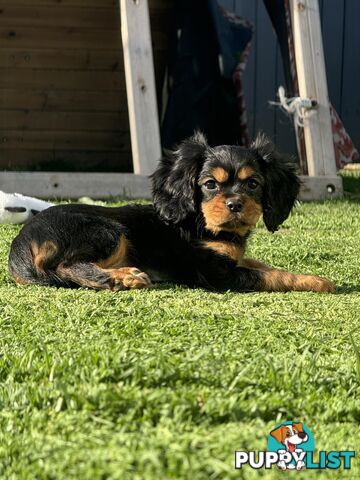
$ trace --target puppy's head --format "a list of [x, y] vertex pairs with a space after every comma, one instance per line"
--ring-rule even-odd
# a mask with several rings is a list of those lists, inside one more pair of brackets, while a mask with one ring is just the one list
[[159, 167], [152, 176], [154, 205], [161, 216], [170, 223], [178, 224], [192, 216], [198, 218], [202, 216], [206, 228], [214, 234], [224, 231], [244, 235], [254, 228], [262, 213], [265, 224], [270, 231], [275, 231], [288, 216], [298, 194], [299, 182], [295, 172], [295, 165], [286, 161], [278, 154], [270, 141], [261, 134], [249, 148], [224, 145], [212, 148], [208, 146], [203, 135], [198, 133], [179, 145], [177, 149], [162, 160]]

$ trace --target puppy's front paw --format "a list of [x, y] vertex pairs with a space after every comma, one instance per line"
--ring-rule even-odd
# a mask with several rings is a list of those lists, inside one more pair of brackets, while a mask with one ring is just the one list
[[293, 290], [300, 291], [313, 292], [334, 293], [336, 289], [335, 284], [325, 278], [317, 276], [311, 275], [295, 275], [294, 278]]
[[108, 270], [111, 280], [111, 289], [114, 291], [118, 291], [126, 289], [133, 289], [150, 288], [152, 285], [150, 278], [147, 274], [134, 267], [122, 267], [124, 268], [114, 269]]
[[319, 292], [330, 293], [334, 293], [336, 290], [336, 286], [334, 283], [327, 279], [323, 277], [314, 276], [312, 282], [314, 290], [313, 291]]
[[129, 272], [124, 276], [123, 280], [123, 284], [126, 288], [133, 289], [148, 288], [152, 286], [151, 281], [148, 275], [144, 272], [143, 272], [136, 268], [129, 268]]

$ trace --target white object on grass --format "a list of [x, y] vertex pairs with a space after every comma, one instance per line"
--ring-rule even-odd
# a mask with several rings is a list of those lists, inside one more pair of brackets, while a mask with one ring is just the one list
[[0, 190], [0, 224], [19, 224], [24, 223], [37, 213], [54, 205], [53, 204], [45, 201], [15, 193], [6, 193]]

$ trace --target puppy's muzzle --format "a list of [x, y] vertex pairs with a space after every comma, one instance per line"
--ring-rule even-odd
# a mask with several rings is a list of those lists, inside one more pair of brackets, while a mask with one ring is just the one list
[[241, 211], [243, 207], [243, 205], [240, 199], [234, 198], [228, 198], [225, 203], [229, 210], [233, 213], [237, 213]]

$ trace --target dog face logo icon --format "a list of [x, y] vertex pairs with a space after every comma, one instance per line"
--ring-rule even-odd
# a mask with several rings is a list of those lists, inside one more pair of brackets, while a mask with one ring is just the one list
[[298, 422], [283, 422], [271, 431], [268, 440], [268, 451], [277, 451], [280, 455], [280, 459], [277, 465], [283, 470], [290, 469], [295, 469], [300, 470], [306, 467], [305, 458], [308, 451], [313, 452], [315, 447], [313, 437], [310, 431], [305, 424]]
[[270, 432], [270, 433], [278, 442], [284, 444], [288, 452], [294, 452], [298, 445], [307, 441], [309, 436], [304, 432], [302, 423], [294, 423], [289, 425], [283, 425]]

